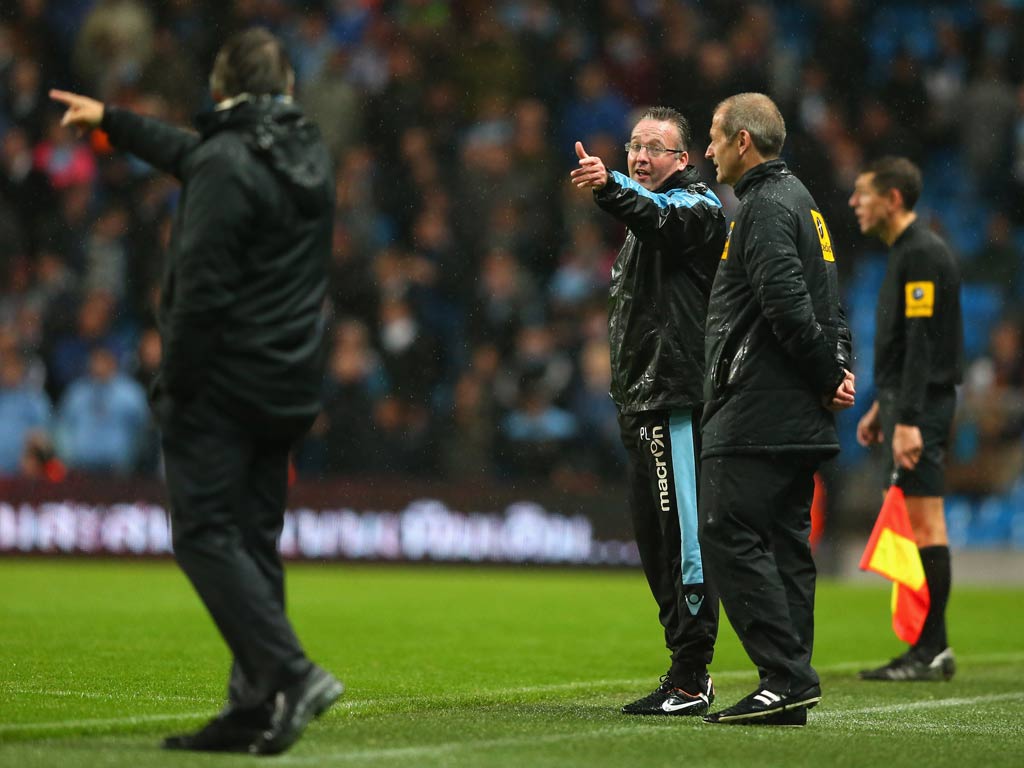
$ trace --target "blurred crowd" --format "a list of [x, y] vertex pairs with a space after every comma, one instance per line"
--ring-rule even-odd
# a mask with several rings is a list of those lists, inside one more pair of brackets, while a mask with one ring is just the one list
[[[0, 0], [0, 474], [61, 478], [65, 472], [159, 473], [159, 447], [146, 406], [146, 387], [161, 359], [154, 313], [177, 185], [132, 157], [113, 152], [100, 132], [82, 138], [62, 129], [48, 87], [72, 89], [183, 125], [210, 104], [205, 83], [214, 52], [228, 34], [250, 24], [266, 25], [287, 42], [297, 75], [297, 98], [321, 127], [337, 163], [337, 205], [328, 308], [332, 331], [322, 413], [294, 458], [299, 476], [396, 474], [459, 480], [540, 478], [564, 484], [620, 479], [624, 466], [609, 385], [606, 304], [608, 274], [624, 232], [568, 181], [575, 139], [613, 168], [625, 169], [623, 146], [639, 108], [660, 102], [683, 109], [695, 128], [691, 159], [709, 176], [702, 157], [713, 107], [723, 97], [749, 89], [770, 93], [782, 107], [790, 131], [784, 157], [812, 191], [832, 227], [855, 336], [859, 398], [869, 405], [873, 302], [885, 255], [858, 233], [846, 201], [861, 165], [882, 154], [910, 155], [926, 172], [922, 213], [958, 249], [967, 278], [970, 368], [954, 458], [983, 492], [998, 487], [1000, 472], [978, 481], [1010, 452], [1019, 458], [1024, 423], [1021, 247], [1024, 237], [1024, 6], [1005, 0], [902, 4], [848, 0], [678, 2], [673, 0], [321, 0]], [[848, 425], [848, 462], [862, 461]], [[736, 205], [729, 188], [720, 189], [728, 211]]]

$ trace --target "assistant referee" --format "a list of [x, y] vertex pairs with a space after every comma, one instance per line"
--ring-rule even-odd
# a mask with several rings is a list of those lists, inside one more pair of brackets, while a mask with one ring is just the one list
[[888, 265], [878, 299], [874, 373], [878, 398], [857, 425], [858, 442], [866, 446], [887, 441], [891, 445], [896, 481], [905, 493], [909, 516], [924, 567], [931, 603], [921, 637], [910, 649], [880, 668], [860, 672], [862, 680], [949, 680], [955, 672], [955, 660], [947, 638], [945, 612], [951, 585], [950, 555], [944, 515], [944, 462], [956, 404], [956, 385], [961, 382], [964, 364], [962, 319], [959, 295], [961, 278], [958, 262], [945, 242], [918, 219], [913, 209], [923, 188], [920, 170], [908, 159], [887, 156], [873, 163], [858, 176], [849, 204], [854, 209], [862, 233], [876, 236], [890, 247]]

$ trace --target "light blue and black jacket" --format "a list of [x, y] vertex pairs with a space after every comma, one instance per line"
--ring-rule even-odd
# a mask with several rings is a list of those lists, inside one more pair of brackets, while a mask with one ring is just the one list
[[703, 183], [693, 165], [674, 174], [653, 193], [619, 172], [610, 172], [607, 184], [593, 194], [598, 205], [627, 226], [626, 238], [613, 266], [609, 298], [609, 331], [612, 371], [611, 396], [622, 413], [697, 407], [701, 404], [705, 354], [705, 322], [711, 288], [726, 238], [726, 223], [719, 198]]

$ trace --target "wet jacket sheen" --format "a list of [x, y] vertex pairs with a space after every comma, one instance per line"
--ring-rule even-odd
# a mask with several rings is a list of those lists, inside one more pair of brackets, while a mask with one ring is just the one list
[[734, 187], [740, 203], [712, 290], [707, 321], [705, 407], [702, 423], [704, 457], [726, 454], [795, 451], [835, 454], [839, 446], [832, 413], [823, 406], [842, 381], [851, 359], [850, 335], [840, 306], [835, 254], [827, 226], [811, 195], [781, 160], [770, 160], [748, 171]]
[[623, 174], [611, 171], [607, 184], [593, 194], [598, 205], [627, 226], [626, 239], [613, 265], [608, 308], [612, 373], [611, 396], [622, 413], [698, 406], [701, 402], [704, 370], [704, 325], [711, 286], [725, 240], [726, 226], [719, 199], [700, 179], [695, 167], [690, 166], [672, 176], [653, 193]]
[[113, 143], [183, 181], [162, 283], [159, 319], [163, 348], [158, 396], [182, 405], [201, 395], [237, 420], [311, 417], [318, 410], [323, 361], [322, 304], [326, 289], [326, 268], [330, 253], [334, 188], [329, 156], [316, 128], [296, 106], [285, 100], [261, 96], [199, 117], [197, 135], [114, 107], [106, 109], [103, 124]]

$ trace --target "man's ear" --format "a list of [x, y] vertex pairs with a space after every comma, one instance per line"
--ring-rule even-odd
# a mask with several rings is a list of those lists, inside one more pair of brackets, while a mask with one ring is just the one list
[[738, 152], [741, 157], [752, 147], [752, 141], [749, 132], [745, 129], [740, 129], [737, 134], [738, 138]]
[[891, 208], [895, 210], [905, 209], [904, 199], [901, 191], [894, 187], [887, 191], [885, 196]]

